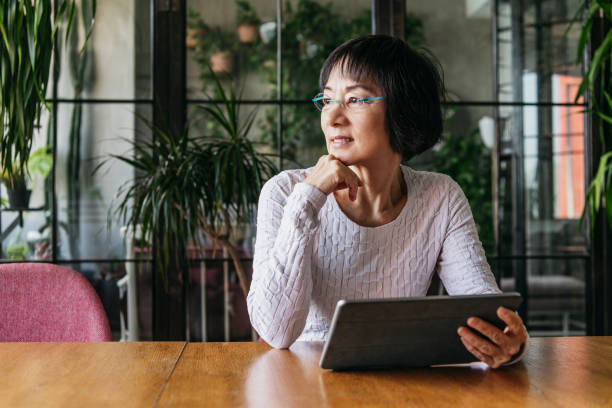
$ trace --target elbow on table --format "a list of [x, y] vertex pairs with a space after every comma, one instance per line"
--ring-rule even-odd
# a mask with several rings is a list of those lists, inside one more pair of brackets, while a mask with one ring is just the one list
[[269, 345], [277, 349], [287, 349], [293, 344], [295, 340], [288, 339], [284, 338], [278, 338], [280, 337], [274, 338], [275, 337], [269, 338], [269, 339], [263, 336], [260, 337]]
[[299, 335], [295, 335], [287, 332], [276, 334], [271, 333], [271, 329], [269, 325], [261, 324], [261, 322], [256, 319], [255, 320], [251, 314], [251, 324], [252, 326], [258, 334], [261, 340], [265, 342], [269, 345], [277, 349], [286, 349], [290, 347], [295, 341]]

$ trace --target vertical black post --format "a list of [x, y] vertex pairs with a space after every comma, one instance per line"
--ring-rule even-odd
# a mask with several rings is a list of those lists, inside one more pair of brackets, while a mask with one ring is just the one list
[[405, 40], [405, 1], [401, 0], [372, 0], [372, 34], [384, 34], [396, 37]]
[[[518, 312], [527, 324], [528, 296], [525, 256], [526, 252], [525, 238], [526, 234], [525, 225], [524, 161], [523, 148], [523, 106], [515, 106], [512, 118], [512, 150], [513, 154], [512, 163], [512, 208], [512, 227], [513, 255], [517, 256], [513, 263], [516, 290], [523, 295], [524, 299]], [[524, 40], [523, 17], [523, 0], [511, 0], [512, 60], [513, 101], [522, 102], [523, 98], [522, 86], [523, 82], [523, 48]]]
[[[186, 118], [185, 83], [186, 72], [185, 67], [185, 31], [186, 7], [185, 0], [154, 0], [153, 46], [153, 121], [156, 126], [166, 128], [176, 135], [181, 135], [185, 126]], [[189, 335], [186, 318], [188, 279], [188, 270], [185, 258], [186, 248], [170, 247], [177, 254], [169, 256], [171, 260], [183, 260], [183, 262], [171, 262], [167, 271], [160, 271], [158, 262], [154, 262], [153, 273], [154, 288], [153, 293], [153, 340], [186, 340]], [[162, 272], [167, 278], [167, 286], [162, 277]], [[163, 234], [162, 230], [153, 233]]]
[[278, 112], [277, 121], [278, 125], [277, 130], [277, 139], [279, 170], [283, 170], [283, 124], [282, 120], [283, 116], [283, 89], [282, 85], [283, 81], [282, 48], [282, 0], [277, 0], [276, 9], [277, 7], [277, 88], [278, 98], [280, 102], [278, 105]]
[[[53, 99], [52, 114], [51, 118], [52, 124], [52, 158], [51, 181], [51, 217], [52, 227], [51, 231], [52, 251], [52, 262], [57, 263], [59, 257], [58, 250], [58, 223], [56, 187], [57, 179], [57, 139], [58, 128], [57, 124], [58, 118], [58, 87], [60, 72], [60, 56], [58, 39], [58, 35], [54, 36], [53, 53], [53, 86], [52, 91]], [[58, 6], [57, 0], [54, 0], [54, 19], [57, 18]]]
[[[605, 209], [601, 208], [595, 220], [595, 225], [591, 235], [591, 267], [590, 276], [587, 282], [587, 312], [588, 334], [595, 335], [612, 335], [612, 231], [607, 222]], [[588, 149], [590, 155], [589, 166], [587, 170], [589, 183], [596, 173], [601, 156], [612, 150], [612, 126], [599, 118], [596, 114], [590, 116], [592, 120], [590, 127]], [[612, 115], [602, 93], [604, 87], [598, 84], [610, 84], [610, 62], [608, 61], [596, 81], [595, 91], [588, 100], [590, 110], [595, 106], [599, 109], [606, 109], [605, 114]], [[612, 28], [610, 22], [601, 17], [594, 21], [591, 33], [590, 54], [591, 58], [608, 33]]]
[[[493, 204], [493, 212], [492, 217], [495, 247], [495, 256], [501, 255], [500, 247], [499, 230], [499, 189], [500, 172], [499, 172], [501, 144], [500, 119], [499, 106], [496, 106], [493, 111], [494, 127], [494, 148], [492, 160], [492, 173], [491, 177]], [[499, 103], [499, 47], [498, 43], [499, 39], [498, 35], [499, 23], [499, 14], [498, 0], [494, 0], [492, 4], [492, 61], [493, 65], [492, 82], [492, 100]], [[502, 273], [500, 266], [500, 262], [497, 261], [492, 269], [499, 287]]]

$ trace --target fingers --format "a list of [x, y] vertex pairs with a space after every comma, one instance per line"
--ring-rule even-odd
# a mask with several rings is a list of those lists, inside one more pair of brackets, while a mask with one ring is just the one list
[[479, 336], [472, 331], [465, 327], [459, 327], [458, 333], [462, 338], [466, 340], [483, 353], [492, 356], [503, 353], [500, 347], [485, 339]]
[[499, 307], [497, 311], [499, 318], [505, 322], [510, 332], [519, 339], [526, 340], [527, 336], [527, 331], [524, 325], [520, 316], [515, 312], [511, 310], [504, 307]]
[[355, 172], [354, 172], [341, 161], [331, 154], [320, 157], [314, 169], [306, 178], [304, 182], [317, 188], [327, 195], [335, 191], [349, 188], [349, 198], [354, 201], [357, 196], [357, 190], [363, 184]]
[[492, 367], [494, 367], [495, 363], [495, 361], [492, 357], [485, 354], [480, 351], [470, 343], [467, 341], [462, 337], [460, 337], [461, 340], [464, 345], [468, 351], [478, 359], [483, 362]]
[[511, 355], [507, 353], [501, 348], [493, 343], [479, 336], [469, 329], [463, 326], [458, 329], [458, 333], [462, 342], [470, 352], [480, 360], [486, 363], [493, 368], [497, 368], [511, 359]]
[[492, 324], [476, 317], [470, 317], [467, 322], [469, 326], [486, 336], [491, 342], [498, 346], [507, 354], [511, 356], [518, 352], [520, 348], [520, 343]]
[[334, 167], [334, 172], [337, 178], [336, 185], [334, 191], [344, 189], [348, 187], [349, 191], [349, 198], [351, 201], [355, 201], [357, 197], [357, 191], [359, 187], [363, 185], [357, 174], [348, 167], [343, 163], [332, 155], [328, 155], [329, 159], [331, 160]]

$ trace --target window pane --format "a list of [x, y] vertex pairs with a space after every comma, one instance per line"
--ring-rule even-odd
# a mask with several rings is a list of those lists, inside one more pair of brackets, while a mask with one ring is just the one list
[[337, 47], [351, 38], [371, 33], [371, 1], [367, 0], [336, 2], [304, 0], [286, 2], [283, 11], [283, 98], [293, 100], [310, 100], [319, 90], [318, 82], [320, 69], [328, 55]]
[[[59, 106], [57, 158], [58, 163], [56, 185], [59, 233], [60, 239], [58, 256], [62, 259], [103, 259], [122, 258], [126, 257], [124, 241], [120, 236], [120, 228], [123, 224], [114, 209], [119, 203], [120, 188], [125, 187], [133, 178], [133, 168], [117, 160], [108, 158], [110, 154], [126, 155], [131, 149], [130, 141], [150, 137], [150, 130], [136, 117], [135, 112], [149, 119], [152, 112], [149, 105], [116, 104], [76, 104], [66, 103]], [[105, 159], [110, 160], [93, 175], [94, 168]], [[107, 222], [111, 222], [109, 230]]]
[[152, 2], [145, 0], [122, 1], [118, 0], [97, 1], [94, 29], [86, 49], [83, 53], [78, 53], [84, 41], [83, 19], [80, 9], [74, 15], [81, 29], [72, 31], [80, 36], [76, 42], [70, 41], [63, 46], [63, 54], [58, 92], [59, 98], [142, 99], [151, 98], [151, 34], [150, 9]]
[[524, 172], [524, 180], [519, 180], [519, 185], [524, 187], [526, 216], [524, 221], [526, 234], [526, 248], [529, 253], [537, 254], [554, 253], [584, 253], [586, 249], [586, 238], [583, 230], [579, 230], [579, 219], [584, 208], [585, 186], [584, 123], [585, 117], [578, 106], [535, 107], [527, 106], [522, 108], [500, 108], [500, 120], [499, 127], [502, 137], [502, 145], [500, 169], [500, 229], [509, 235], [500, 237], [503, 255], [512, 253], [512, 214], [518, 204], [512, 191], [513, 159], [518, 152], [514, 151], [512, 139], [513, 133], [522, 143], [523, 159], [520, 163]]
[[276, 0], [247, 1], [248, 8], [242, 8], [235, 2], [215, 2], [200, 0], [188, 0], [187, 36], [186, 40], [187, 50], [187, 99], [205, 99], [207, 94], [214, 96], [214, 81], [209, 70], [209, 64], [220, 78], [233, 77], [238, 89], [242, 89], [241, 99], [276, 99], [276, 59], [277, 55], [276, 40]]
[[457, 100], [482, 101], [490, 101], [493, 97], [493, 37], [491, 32], [492, 22], [491, 2], [454, 1], [436, 0], [422, 0], [414, 1], [408, 0], [406, 4], [406, 12], [414, 14], [413, 24], [422, 24], [423, 32], [422, 43], [418, 41], [416, 45], [423, 45], [435, 55], [443, 67], [445, 83], [449, 93]]
[[[499, 2], [498, 56], [499, 100], [504, 101], [570, 103], [574, 101], [581, 77], [581, 64], [576, 63], [578, 41], [580, 36], [581, 26], [577, 21], [566, 34], [569, 22], [580, 2], [574, 0], [527, 2], [522, 11], [511, 7], [510, 2], [503, 0]], [[512, 27], [512, 13], [521, 13], [522, 24]], [[522, 79], [521, 84], [515, 84], [517, 75]], [[515, 56], [521, 54], [522, 64]]]
[[283, 165], [284, 169], [295, 168], [307, 168], [315, 165], [320, 156], [328, 153], [326, 148], [325, 139], [321, 126], [320, 117], [321, 113], [311, 102], [306, 104], [288, 105], [283, 105]]
[[[579, 258], [569, 259], [532, 259], [526, 261], [528, 295], [527, 300], [527, 309], [528, 318], [526, 323], [531, 336], [557, 336], [586, 335], [585, 298], [585, 274], [587, 270], [587, 260]], [[493, 270], [500, 279], [501, 289], [505, 292], [516, 291], [514, 274], [517, 269], [512, 266], [518, 261], [505, 260], [491, 261]]]
[[52, 124], [50, 120], [51, 113], [43, 109], [41, 115], [39, 126], [35, 126], [33, 134], [33, 141], [30, 157], [36, 156], [38, 165], [32, 166], [32, 160], [30, 166], [35, 168], [31, 170], [30, 175], [25, 177], [25, 188], [10, 188], [8, 182], [0, 182], [0, 228], [3, 238], [0, 238], [0, 259], [28, 260], [33, 259], [47, 260], [51, 258], [50, 243], [51, 239], [50, 197], [52, 154], [50, 141], [52, 136], [51, 130]]

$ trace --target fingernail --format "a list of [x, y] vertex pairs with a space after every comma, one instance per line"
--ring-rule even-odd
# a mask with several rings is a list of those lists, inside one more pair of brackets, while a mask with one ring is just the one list
[[457, 329], [457, 333], [460, 335], [462, 335], [462, 327], [460, 327]]
[[474, 325], [476, 321], [475, 320], [474, 318], [469, 318], [467, 321], [468, 325]]

